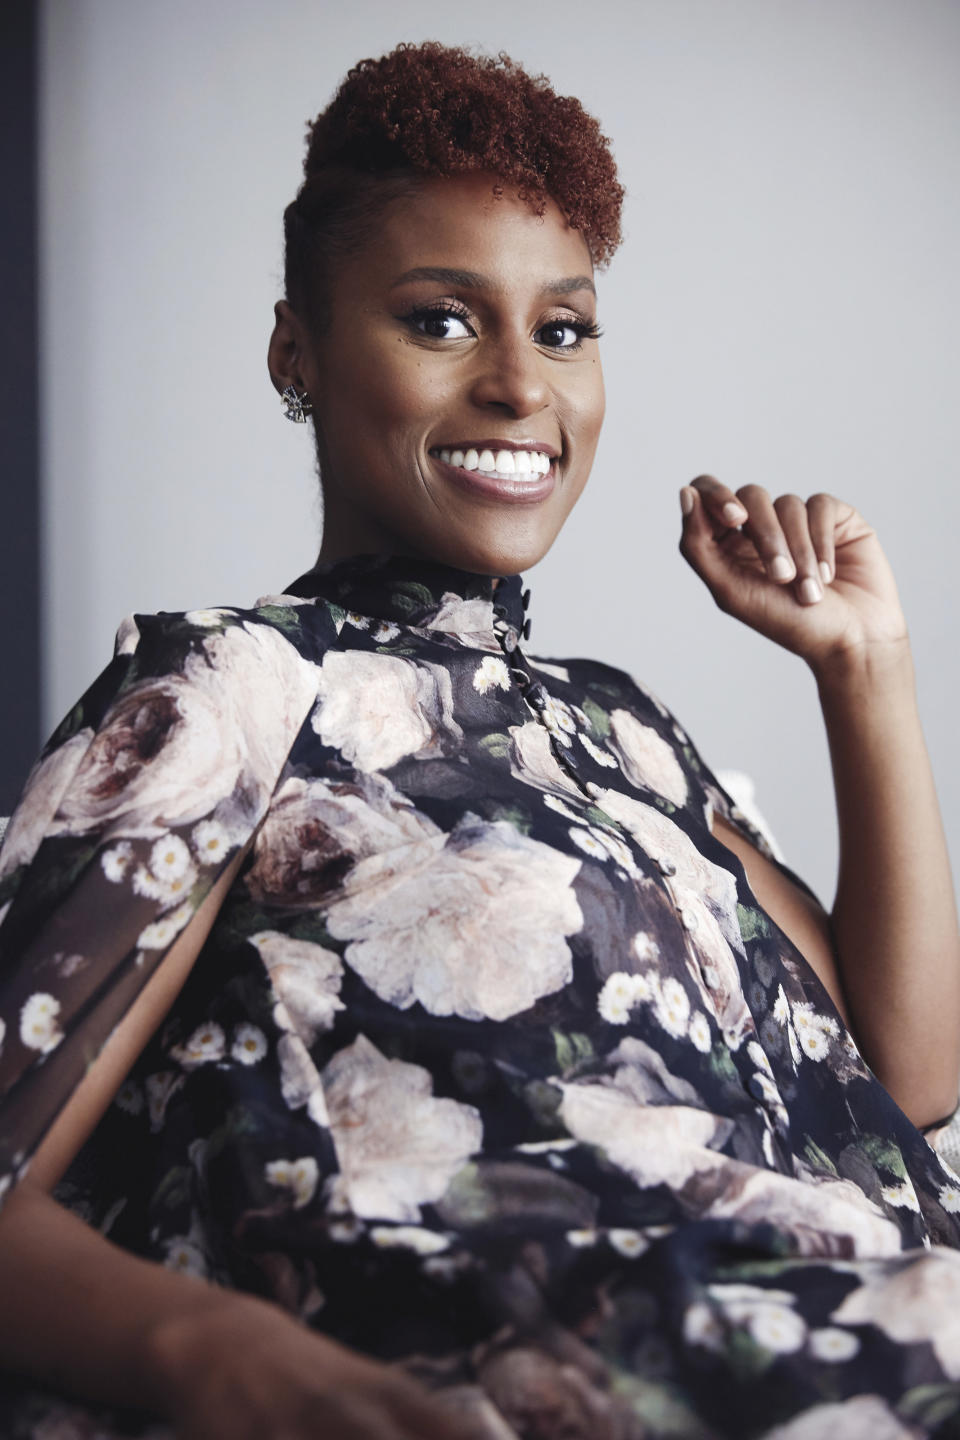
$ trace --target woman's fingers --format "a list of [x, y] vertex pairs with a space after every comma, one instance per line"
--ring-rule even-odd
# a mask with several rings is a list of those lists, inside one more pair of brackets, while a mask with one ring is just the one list
[[818, 569], [822, 583], [826, 585], [831, 583], [836, 572], [835, 537], [840, 514], [840, 506], [837, 500], [828, 494], [818, 493], [811, 497], [807, 504], [811, 539], [818, 558]]
[[[723, 543], [728, 558], [756, 569], [759, 562], [766, 577], [781, 587], [792, 583], [795, 595], [800, 604], [811, 605], [822, 599], [824, 586], [832, 582], [835, 574], [835, 531], [838, 519], [838, 501], [826, 494], [816, 494], [806, 502], [796, 495], [783, 495], [775, 501], [762, 486], [746, 485], [735, 493], [711, 476], [701, 476], [681, 491], [681, 505], [695, 550], [706, 542], [705, 522], [709, 521], [713, 540]], [[702, 501], [702, 513], [694, 513], [694, 495]], [[740, 520], [734, 525], [734, 506], [739, 507]]]
[[785, 540], [790, 552], [796, 573], [795, 594], [801, 604], [812, 605], [822, 599], [823, 589], [819, 572], [819, 561], [811, 539], [806, 503], [798, 496], [789, 494], [779, 497], [774, 504], [774, 509], [779, 520]]
[[692, 482], [692, 488], [695, 488], [703, 500], [707, 513], [719, 528], [736, 528], [744, 524], [748, 518], [744, 505], [732, 490], [711, 476], [703, 475]]

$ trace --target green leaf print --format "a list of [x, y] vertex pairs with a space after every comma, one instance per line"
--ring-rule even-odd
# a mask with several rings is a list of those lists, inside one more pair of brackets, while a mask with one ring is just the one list
[[740, 1085], [739, 1077], [730, 1051], [725, 1047], [715, 1046], [711, 1051], [709, 1058], [710, 1069], [716, 1078], [722, 1082]]
[[44, 753], [51, 753], [83, 728], [84, 722], [84, 708], [81, 700], [65, 715], [51, 737]]
[[528, 834], [531, 828], [531, 819], [528, 811], [519, 806], [493, 805], [489, 810], [489, 816], [492, 821], [505, 821], [522, 834]]
[[894, 1142], [884, 1137], [873, 1135], [864, 1135], [860, 1141], [861, 1147], [876, 1167], [885, 1169], [901, 1181], [908, 1177], [901, 1151]]
[[921, 1425], [928, 1432], [938, 1424], [956, 1415], [956, 1384], [937, 1383], [918, 1385], [905, 1393], [896, 1408], [898, 1416], [909, 1423]]
[[397, 607], [410, 615], [416, 608], [434, 608], [436, 604], [435, 599], [429, 588], [422, 584], [413, 581], [400, 584], [392, 594], [392, 598]]
[[486, 750], [493, 758], [499, 760], [506, 759], [509, 755], [511, 747], [510, 737], [506, 734], [501, 732], [492, 732], [482, 737], [479, 742], [481, 748]]
[[296, 607], [271, 605], [265, 605], [257, 610], [256, 614], [277, 628], [289, 634], [299, 633], [300, 625]]
[[557, 1029], [552, 1029], [556, 1052], [558, 1068], [564, 1077], [582, 1062], [593, 1058], [594, 1052], [593, 1046], [587, 1034], [576, 1032], [567, 1034]]
[[605, 740], [609, 735], [611, 730], [611, 723], [608, 713], [604, 710], [594, 701], [588, 697], [582, 700], [581, 708], [588, 717], [594, 736]]
[[758, 909], [738, 904], [737, 909], [738, 920], [743, 940], [746, 942], [762, 938], [769, 938], [772, 934], [772, 927], [766, 915]]
[[827, 1154], [816, 1143], [808, 1134], [805, 1138], [804, 1154], [812, 1169], [821, 1173], [828, 1173], [835, 1176], [838, 1174], [837, 1167]]

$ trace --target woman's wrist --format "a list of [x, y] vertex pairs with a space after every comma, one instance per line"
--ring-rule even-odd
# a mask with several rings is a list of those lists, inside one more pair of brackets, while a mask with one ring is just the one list
[[[174, 1419], [181, 1408], [183, 1397], [200, 1373], [209, 1378], [228, 1352], [230, 1338], [267, 1321], [257, 1313], [268, 1308], [266, 1302], [197, 1281], [198, 1293], [192, 1305], [160, 1313], [144, 1333], [137, 1348], [138, 1370], [142, 1380], [145, 1406], [168, 1419]], [[278, 1312], [277, 1320], [285, 1318]]]
[[808, 663], [817, 685], [822, 701], [855, 697], [864, 701], [881, 697], [890, 700], [898, 696], [913, 696], [915, 692], [915, 676], [909, 637], [905, 634], [900, 638], [879, 643], [835, 648], [825, 655], [810, 659]]

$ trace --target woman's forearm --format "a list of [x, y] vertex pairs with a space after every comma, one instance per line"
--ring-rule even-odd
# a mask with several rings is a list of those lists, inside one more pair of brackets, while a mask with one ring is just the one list
[[960, 941], [950, 865], [927, 752], [919, 720], [909, 645], [905, 642], [869, 659], [846, 659], [816, 674], [829, 740], [836, 790], [840, 840], [840, 866], [832, 924], [842, 979], [857, 1040], [870, 1066], [917, 1125], [929, 1124], [956, 1106], [960, 1065]]
[[38, 1187], [25, 1179], [9, 1197], [0, 1218], [0, 1369], [24, 1375], [78, 1397], [169, 1414], [163, 1376], [154, 1356], [154, 1338], [163, 1326], [235, 1302], [235, 1298], [198, 1279], [173, 1272], [122, 1250], [69, 1212]]

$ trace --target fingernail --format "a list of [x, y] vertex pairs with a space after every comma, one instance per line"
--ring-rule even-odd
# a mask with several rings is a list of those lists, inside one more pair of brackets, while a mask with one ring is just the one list
[[801, 582], [800, 589], [800, 595], [803, 603], [812, 605], [820, 601], [823, 596], [823, 591], [819, 582], [814, 577], [807, 577]]
[[769, 566], [769, 572], [772, 578], [777, 581], [789, 581], [795, 576], [795, 568], [791, 560], [779, 554], [772, 561]]
[[680, 491], [680, 503], [682, 514], [687, 517], [692, 511], [694, 504], [694, 499], [692, 491], [689, 487], [683, 487]]
[[723, 518], [731, 525], [740, 525], [744, 523], [748, 517], [746, 511], [742, 505], [733, 501], [724, 504], [722, 511]]
[[819, 571], [824, 585], [829, 585], [832, 579], [832, 570], [830, 565], [825, 561], [819, 562]]

